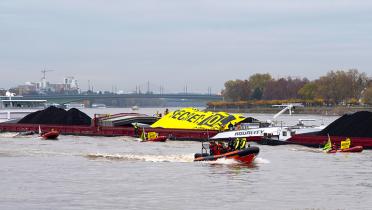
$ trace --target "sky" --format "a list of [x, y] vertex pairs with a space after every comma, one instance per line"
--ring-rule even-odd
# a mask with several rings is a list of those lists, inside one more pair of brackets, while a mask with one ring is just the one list
[[148, 81], [152, 90], [156, 92], [162, 87], [165, 92], [183, 92], [187, 85], [188, 92], [206, 93], [210, 87], [213, 93], [219, 93], [227, 80], [244, 79], [255, 73], [270, 73], [276, 78], [290, 76], [315, 79], [331, 70], [356, 68], [372, 77], [372, 1], [362, 0], [214, 0], [62, 0], [0, 0], [0, 88], [8, 88], [30, 81], [39, 81], [42, 76], [40, 71], [44, 69], [54, 70], [46, 74], [49, 81], [60, 84], [65, 76], [73, 76], [77, 79], [82, 90], [88, 89], [88, 80], [95, 90], [109, 90], [113, 88], [127, 92], [134, 91], [137, 85], [145, 89]]

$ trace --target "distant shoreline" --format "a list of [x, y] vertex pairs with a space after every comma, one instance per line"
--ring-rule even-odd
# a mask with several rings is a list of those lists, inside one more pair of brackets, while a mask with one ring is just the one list
[[[371, 111], [372, 113], [372, 107], [350, 106], [351, 107], [343, 106], [332, 106], [328, 107], [324, 106], [319, 107], [296, 107], [294, 110], [294, 114], [308, 114], [317, 115], [334, 116], [338, 116], [343, 115], [349, 113], [353, 113], [359, 111]], [[211, 111], [222, 111], [232, 113], [258, 113], [273, 114], [278, 112], [282, 109], [281, 108], [275, 107], [253, 107], [247, 108], [233, 107], [229, 106], [231, 107], [207, 107], [206, 110]]]

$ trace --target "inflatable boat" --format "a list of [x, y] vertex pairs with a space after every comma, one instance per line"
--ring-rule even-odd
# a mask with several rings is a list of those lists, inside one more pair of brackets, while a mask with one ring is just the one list
[[156, 142], [164, 142], [168, 139], [167, 138], [166, 136], [157, 136], [157, 137], [145, 140], [145, 141]]
[[335, 153], [339, 152], [348, 153], [354, 153], [361, 152], [363, 151], [363, 147], [361, 146], [356, 146], [346, 149], [336, 149], [338, 150], [333, 149], [328, 151], [327, 153]]
[[46, 140], [56, 140], [58, 138], [59, 134], [59, 132], [57, 131], [51, 131], [47, 132], [41, 135], [42, 138]]
[[254, 159], [255, 159], [259, 152], [259, 148], [254, 146], [241, 150], [239, 150], [228, 152], [223, 154], [215, 155], [211, 155], [208, 153], [196, 153], [194, 156], [194, 161], [214, 161], [221, 158], [232, 159], [236, 160], [242, 163], [248, 164], [252, 163]]

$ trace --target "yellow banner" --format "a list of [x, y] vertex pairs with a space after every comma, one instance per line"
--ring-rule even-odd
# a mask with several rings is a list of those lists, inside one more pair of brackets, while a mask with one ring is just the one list
[[148, 138], [146, 139], [153, 139], [157, 138], [158, 134], [155, 132], [148, 132], [147, 136]]
[[346, 149], [350, 148], [351, 141], [350, 138], [348, 138], [344, 141], [341, 141], [341, 151], [342, 149]]
[[177, 110], [168, 114], [153, 124], [151, 127], [156, 128], [169, 128], [192, 129], [199, 129], [220, 130], [224, 130], [228, 129], [229, 122], [233, 125], [244, 120], [246, 118], [241, 115], [237, 114], [231, 114], [224, 112], [219, 112], [201, 111], [197, 109], [193, 108], [182, 108], [184, 109]]

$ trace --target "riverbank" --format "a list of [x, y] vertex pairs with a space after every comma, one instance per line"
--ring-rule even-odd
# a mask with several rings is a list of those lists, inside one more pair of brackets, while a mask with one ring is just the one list
[[[339, 116], [348, 113], [353, 113], [359, 111], [372, 111], [372, 107], [354, 106], [310, 106], [308, 107], [295, 107], [293, 112], [296, 114], [305, 114], [320, 115]], [[221, 107], [213, 106], [208, 106], [205, 110], [212, 111], [222, 111], [230, 113], [256, 113], [273, 114], [279, 112], [282, 108], [278, 107], [264, 106], [244, 107], [234, 106], [219, 106]]]

